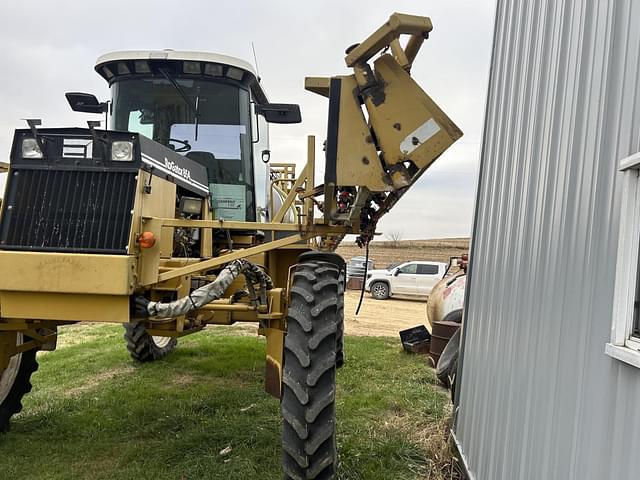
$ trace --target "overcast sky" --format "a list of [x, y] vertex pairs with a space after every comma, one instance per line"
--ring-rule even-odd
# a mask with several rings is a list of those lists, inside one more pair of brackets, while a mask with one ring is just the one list
[[[305, 162], [306, 135], [314, 133], [320, 143], [326, 134], [327, 100], [303, 89], [304, 77], [350, 73], [344, 64], [344, 51], [347, 46], [362, 40], [379, 26], [395, 11], [431, 17], [434, 29], [415, 61], [412, 76], [464, 132], [464, 136], [439, 159], [381, 223], [379, 230], [383, 232], [399, 231], [405, 239], [465, 236], [470, 234], [493, 30], [494, 0], [366, 1], [217, 1], [113, 0], [106, 2], [58, 0], [54, 2], [1, 2], [0, 17], [5, 19], [0, 35], [0, 158], [7, 162], [14, 128], [24, 128], [23, 118], [41, 118], [44, 126], [86, 126], [86, 120], [95, 117], [71, 112], [64, 97], [65, 91], [84, 91], [96, 94], [101, 100], [109, 98], [108, 86], [93, 70], [96, 57], [112, 50], [164, 49], [209, 51], [239, 57], [253, 63], [251, 41], [255, 45], [260, 76], [271, 101], [301, 104], [303, 124], [271, 127], [271, 159], [277, 162]], [[4, 188], [4, 178], [0, 178], [0, 188]]]

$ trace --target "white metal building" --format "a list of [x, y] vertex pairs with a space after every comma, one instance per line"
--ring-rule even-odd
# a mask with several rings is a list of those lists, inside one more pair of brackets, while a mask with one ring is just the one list
[[472, 248], [455, 431], [456, 442], [472, 478], [479, 480], [553, 480], [596, 479], [636, 480], [640, 478], [640, 329], [637, 288], [640, 241], [640, 155], [633, 156], [640, 150], [640, 0], [498, 0], [493, 54]]

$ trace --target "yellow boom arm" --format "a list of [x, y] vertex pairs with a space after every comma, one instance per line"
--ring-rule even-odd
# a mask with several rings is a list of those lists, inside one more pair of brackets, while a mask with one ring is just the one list
[[[352, 224], [359, 227], [364, 243], [374, 234], [376, 223], [440, 155], [462, 135], [461, 131], [411, 77], [410, 70], [418, 51], [432, 29], [430, 18], [394, 13], [386, 23], [363, 42], [348, 49], [345, 61], [353, 70], [353, 75], [327, 78], [310, 77], [305, 80], [305, 88], [329, 98], [329, 106], [324, 193], [324, 221], [329, 224]], [[401, 35], [410, 35], [406, 45], [402, 48], [400, 40]], [[383, 53], [370, 64], [370, 60], [379, 52]]]

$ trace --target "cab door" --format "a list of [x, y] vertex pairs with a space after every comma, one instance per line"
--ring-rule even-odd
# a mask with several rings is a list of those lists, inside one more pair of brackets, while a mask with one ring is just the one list
[[442, 277], [440, 269], [440, 265], [436, 264], [423, 263], [417, 265], [417, 294], [422, 295], [429, 295], [436, 284]]
[[408, 263], [399, 267], [396, 275], [393, 281], [392, 290], [392, 294], [410, 294], [415, 295], [417, 291], [417, 263]]

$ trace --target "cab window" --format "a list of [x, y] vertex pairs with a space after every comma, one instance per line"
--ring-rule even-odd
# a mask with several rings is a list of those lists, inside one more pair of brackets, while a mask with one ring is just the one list
[[408, 264], [403, 266], [399, 268], [399, 273], [404, 274], [416, 274], [417, 270], [417, 264]]
[[428, 264], [419, 264], [417, 269], [417, 273], [419, 274], [428, 275], [433, 275], [438, 274], [439, 269], [438, 265]]
[[211, 80], [176, 77], [171, 79], [148, 76], [132, 79], [119, 80], [113, 84], [113, 126], [115, 130], [138, 132], [166, 146], [204, 166], [207, 170], [211, 205], [215, 218], [240, 221], [255, 221], [255, 203], [249, 91], [239, 86]]

